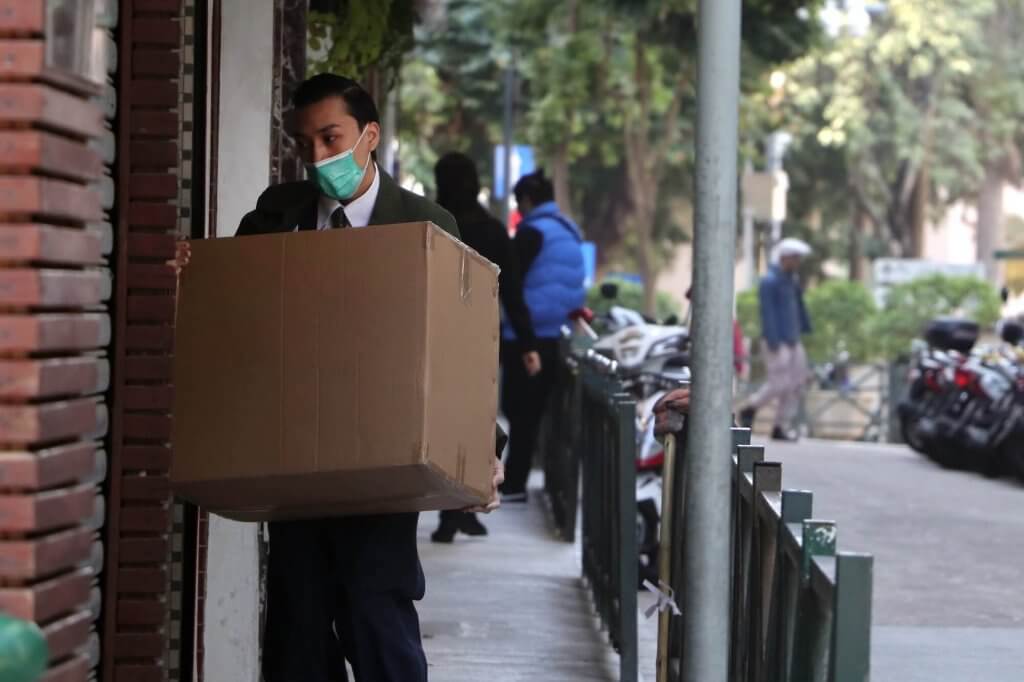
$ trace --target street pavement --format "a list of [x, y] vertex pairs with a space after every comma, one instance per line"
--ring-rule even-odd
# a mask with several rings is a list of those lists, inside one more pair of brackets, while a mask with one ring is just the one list
[[1022, 682], [1024, 673], [1024, 486], [1009, 480], [988, 480], [977, 474], [944, 470], [909, 450], [892, 446], [811, 441], [795, 445], [768, 443], [766, 458], [783, 462], [783, 487], [812, 490], [814, 494], [814, 517], [838, 522], [838, 549], [869, 552], [875, 556], [872, 658], [872, 682]]

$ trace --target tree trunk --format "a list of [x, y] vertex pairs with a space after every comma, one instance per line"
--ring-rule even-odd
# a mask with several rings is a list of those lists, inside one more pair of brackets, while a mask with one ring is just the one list
[[867, 229], [868, 217], [863, 209], [857, 206], [854, 211], [853, 222], [850, 233], [848, 259], [849, 271], [849, 280], [857, 282], [864, 282], [864, 236]]
[[988, 163], [978, 201], [977, 242], [977, 260], [983, 264], [989, 281], [998, 282], [1002, 280], [999, 263], [995, 258], [995, 252], [1002, 247], [1004, 242], [1003, 227], [1003, 194], [1004, 176], [1002, 163]]
[[927, 165], [922, 165], [918, 172], [909, 214], [909, 251], [908, 256], [914, 258], [922, 258], [925, 252], [926, 238], [927, 209], [929, 205], [930, 177]]
[[572, 205], [570, 189], [568, 148], [568, 144], [562, 144], [554, 152], [551, 158], [552, 168], [551, 168], [556, 202], [563, 213], [568, 217], [572, 218]]

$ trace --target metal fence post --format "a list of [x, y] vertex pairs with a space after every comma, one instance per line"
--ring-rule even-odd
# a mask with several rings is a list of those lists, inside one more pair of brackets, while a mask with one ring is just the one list
[[698, 19], [698, 92], [695, 230], [693, 393], [689, 449], [686, 457], [685, 532], [685, 575], [682, 679], [686, 682], [727, 682], [729, 669], [730, 485], [731, 480], [730, 433], [725, 427], [732, 411], [733, 368], [731, 355], [734, 263], [737, 210], [737, 181], [739, 77], [741, 4], [739, 0], [700, 0]]

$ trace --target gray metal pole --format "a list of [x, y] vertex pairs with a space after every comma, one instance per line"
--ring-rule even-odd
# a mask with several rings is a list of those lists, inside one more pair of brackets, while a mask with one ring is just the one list
[[514, 92], [516, 80], [515, 69], [515, 58], [512, 54], [509, 64], [506, 68], [504, 86], [503, 139], [504, 158], [503, 163], [503, 178], [502, 221], [507, 227], [509, 223], [510, 207], [510, 195], [512, 184], [510, 176], [511, 172], [511, 160], [513, 140], [514, 114]]
[[728, 682], [731, 511], [730, 506], [732, 384], [732, 306], [737, 213], [737, 180], [741, 0], [699, 0], [698, 33], [697, 146], [694, 258], [693, 385], [685, 496], [685, 576], [682, 680], [686, 682]]

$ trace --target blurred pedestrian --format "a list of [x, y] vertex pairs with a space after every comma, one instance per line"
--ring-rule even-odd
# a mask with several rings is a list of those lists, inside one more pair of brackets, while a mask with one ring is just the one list
[[[514, 245], [524, 277], [524, 294], [532, 321], [536, 342], [523, 339], [507, 317], [503, 327], [502, 357], [505, 370], [502, 388], [502, 405], [510, 426], [510, 440], [505, 481], [501, 489], [503, 502], [525, 502], [527, 498], [527, 483], [546, 403], [557, 378], [559, 347], [562, 326], [568, 323], [570, 313], [584, 306], [585, 298], [582, 235], [577, 225], [561, 213], [555, 201], [552, 182], [540, 170], [520, 178], [513, 189], [522, 219], [517, 228]], [[520, 359], [532, 345], [539, 351], [542, 370], [532, 376]]]
[[[481, 189], [477, 168], [472, 159], [461, 153], [454, 152], [443, 155], [434, 168], [437, 191], [437, 204], [454, 215], [463, 242], [499, 267], [499, 297], [505, 318], [517, 336], [519, 356], [510, 360], [531, 377], [540, 373], [542, 365], [531, 323], [530, 314], [523, 297], [523, 283], [516, 253], [505, 226], [482, 206], [478, 198]], [[434, 542], [451, 543], [458, 531], [474, 537], [487, 535], [487, 529], [472, 512], [445, 511], [440, 514], [440, 525], [431, 537]]]
[[773, 401], [777, 402], [772, 438], [776, 440], [796, 441], [793, 425], [808, 376], [807, 357], [801, 340], [803, 335], [812, 332], [798, 273], [801, 263], [811, 252], [810, 246], [799, 239], [787, 238], [777, 244], [772, 253], [772, 265], [760, 282], [759, 299], [762, 328], [762, 349], [767, 376], [761, 388], [745, 402], [740, 412], [740, 425], [749, 428], [753, 426], [758, 410]]

